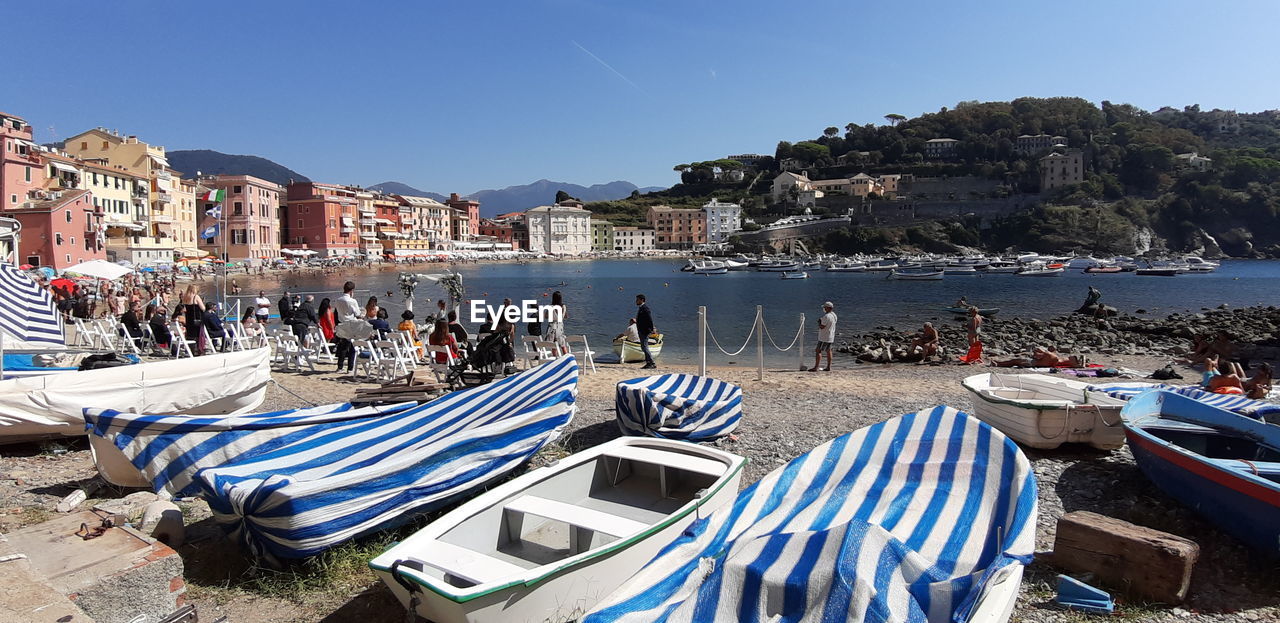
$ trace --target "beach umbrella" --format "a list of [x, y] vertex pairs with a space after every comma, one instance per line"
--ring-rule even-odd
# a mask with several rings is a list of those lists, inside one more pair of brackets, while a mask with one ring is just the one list
[[41, 342], [62, 345], [64, 341], [62, 329], [50, 294], [18, 268], [0, 262], [0, 330], [24, 342]]
[[65, 273], [71, 273], [108, 280], [114, 280], [124, 276], [132, 272], [131, 269], [103, 260], [92, 260], [87, 262], [83, 262], [70, 267], [64, 270]]
[[35, 268], [30, 264], [23, 264], [19, 266], [19, 269], [24, 270], [29, 270], [33, 268]]
[[56, 273], [52, 267], [45, 266], [38, 269], [41, 274], [47, 279], [52, 279], [56, 277]]

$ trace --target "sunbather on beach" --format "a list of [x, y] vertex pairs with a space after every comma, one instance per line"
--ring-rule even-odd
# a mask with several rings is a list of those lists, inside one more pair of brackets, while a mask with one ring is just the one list
[[926, 322], [919, 333], [908, 348], [908, 353], [915, 353], [918, 348], [921, 352], [921, 361], [925, 360], [937, 353], [938, 346], [940, 338], [938, 331], [933, 327], [932, 323]]
[[1085, 364], [1080, 358], [1075, 356], [1064, 357], [1046, 347], [1034, 346], [1030, 356], [1015, 358], [1003, 361], [996, 361], [994, 365], [998, 367], [1079, 367]]
[[1207, 390], [1214, 393], [1223, 394], [1245, 394], [1243, 372], [1239, 365], [1223, 358], [1219, 363], [1217, 369], [1218, 374], [1211, 377], [1207, 385]]
[[1256, 399], [1261, 399], [1266, 398], [1272, 388], [1273, 376], [1273, 370], [1269, 363], [1261, 363], [1255, 375], [1243, 383], [1243, 388], [1249, 398]]

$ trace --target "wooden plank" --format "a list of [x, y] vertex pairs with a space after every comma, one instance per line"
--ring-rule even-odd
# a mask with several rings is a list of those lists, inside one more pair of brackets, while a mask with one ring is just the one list
[[533, 495], [524, 495], [504, 505], [504, 511], [538, 516], [619, 538], [640, 532], [648, 528], [649, 524], [617, 515]]
[[436, 540], [416, 544], [413, 553], [417, 555], [408, 559], [440, 570], [448, 574], [479, 584], [493, 581], [505, 577], [522, 574], [526, 570], [519, 566], [467, 548]]
[[1199, 553], [1199, 545], [1187, 539], [1113, 518], [1085, 511], [1076, 511], [1065, 515], [1058, 521], [1054, 549], [1050, 561], [1054, 565], [1073, 572], [1092, 573], [1102, 583], [1132, 596], [1169, 604], [1179, 604], [1186, 598], [1193, 568]]

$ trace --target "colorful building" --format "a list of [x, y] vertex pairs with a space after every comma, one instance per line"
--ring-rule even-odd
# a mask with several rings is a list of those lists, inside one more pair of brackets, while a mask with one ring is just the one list
[[499, 244], [499, 246], [507, 245], [514, 249], [519, 248], [514, 246], [514, 228], [511, 222], [481, 219], [480, 224], [479, 235], [491, 239]]
[[199, 249], [198, 226], [202, 212], [198, 213], [197, 203], [198, 187], [195, 181], [178, 177], [173, 189], [174, 199], [174, 208], [173, 235], [176, 259], [198, 257], [204, 256], [205, 252]]
[[296, 250], [315, 250], [320, 257], [352, 257], [358, 255], [359, 239], [357, 233], [357, 190], [351, 187], [313, 182], [298, 182], [287, 186], [287, 205], [285, 213], [281, 218], [284, 231], [284, 248]]
[[[280, 237], [279, 198], [284, 189], [275, 183], [249, 175], [217, 175], [202, 177], [196, 180], [201, 191], [197, 206], [196, 220], [201, 228], [199, 246], [201, 250], [230, 262], [246, 262], [253, 265], [281, 257]], [[221, 205], [221, 215], [217, 221], [218, 227], [213, 237], [205, 237], [205, 231], [214, 221], [208, 213], [216, 205]], [[212, 201], [202, 198], [210, 191], [221, 191], [221, 201]]]
[[85, 261], [107, 259], [106, 247], [99, 235], [101, 215], [94, 206], [92, 192], [85, 190], [56, 192], [57, 198], [27, 202], [23, 207], [6, 211], [6, 215], [21, 222], [18, 250], [18, 260], [23, 263], [60, 270]]
[[411, 225], [410, 229], [414, 239], [423, 240], [429, 242], [428, 249], [443, 249], [450, 238], [450, 222], [449, 215], [451, 208], [431, 198], [415, 196], [395, 195], [402, 205], [408, 207], [411, 212], [411, 221], [402, 221]]
[[610, 251], [614, 250], [614, 225], [606, 219], [591, 218], [592, 238], [592, 250], [597, 251]]
[[479, 212], [480, 202], [461, 198], [457, 193], [451, 193], [450, 197], [445, 203], [452, 209], [450, 233], [452, 240], [465, 241], [479, 234], [479, 223], [480, 219]]
[[656, 231], [650, 228], [628, 227], [620, 226], [614, 228], [614, 250], [626, 252], [644, 252], [656, 250]]
[[32, 200], [31, 191], [42, 188], [44, 181], [40, 156], [40, 149], [33, 141], [32, 127], [23, 119], [14, 115], [0, 112], [0, 140], [3, 144], [0, 162], [0, 210], [7, 210], [20, 207]]
[[687, 249], [707, 242], [707, 214], [700, 208], [678, 209], [667, 206], [651, 206], [646, 214], [646, 222], [655, 232], [657, 249]]

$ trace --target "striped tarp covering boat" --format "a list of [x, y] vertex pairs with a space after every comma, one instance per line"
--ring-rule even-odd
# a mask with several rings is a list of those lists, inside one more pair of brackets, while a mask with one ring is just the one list
[[1280, 418], [1280, 405], [1248, 398], [1243, 396], [1218, 394], [1206, 391], [1196, 385], [1176, 385], [1153, 383], [1127, 382], [1123, 383], [1096, 384], [1087, 386], [1090, 391], [1098, 391], [1122, 400], [1128, 400], [1144, 392], [1156, 389], [1170, 391], [1221, 409], [1269, 420]]
[[791, 461], [740, 493], [735, 502], [696, 524], [583, 620], [587, 623], [610, 621], [963, 621], [989, 585], [1017, 571], [1033, 554], [1037, 513], [1036, 483], [1029, 462], [1014, 443], [989, 425], [951, 408], [942, 406], [898, 417], [839, 437]]
[[182, 491], [195, 490], [208, 501], [215, 517], [257, 556], [293, 558], [310, 556], [349, 539], [402, 523], [414, 514], [429, 511], [478, 486], [507, 474], [552, 440], [571, 420], [576, 406], [578, 367], [573, 356], [565, 356], [529, 371], [486, 385], [456, 392], [420, 406], [381, 414], [327, 408], [225, 418], [191, 418], [86, 410], [85, 417], [90, 433], [109, 439], [161, 487]]
[[0, 262], [0, 329], [22, 341], [64, 345], [64, 335], [50, 293], [15, 266]]
[[633, 379], [617, 383], [615, 404], [618, 424], [624, 434], [696, 441], [713, 439], [728, 434], [737, 428], [742, 416], [742, 389], [736, 385], [707, 377], [683, 374], [668, 374]]

